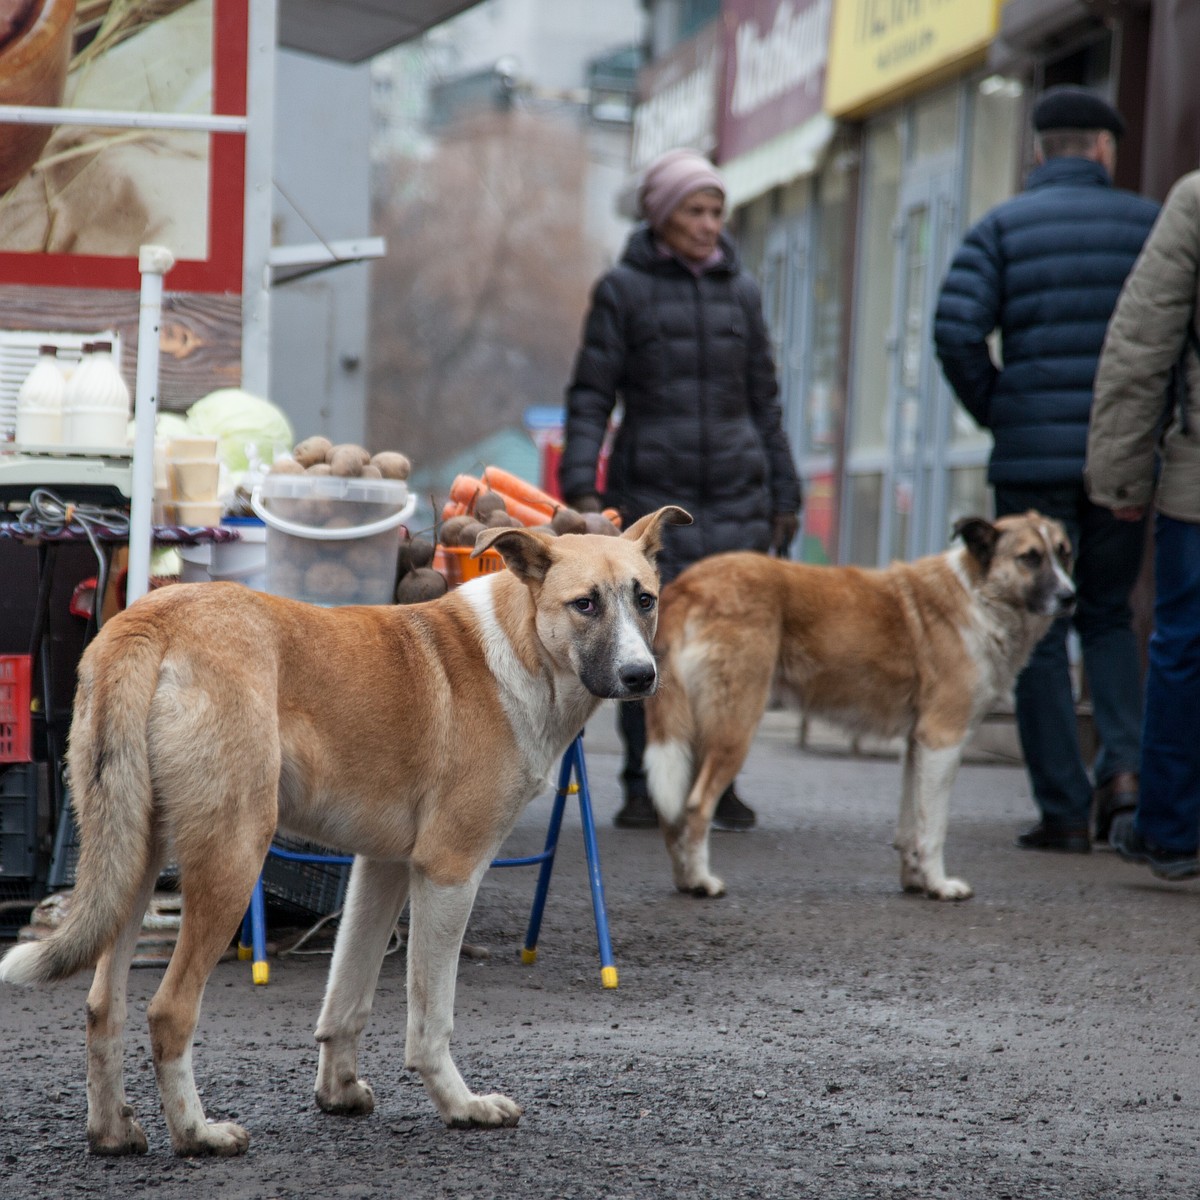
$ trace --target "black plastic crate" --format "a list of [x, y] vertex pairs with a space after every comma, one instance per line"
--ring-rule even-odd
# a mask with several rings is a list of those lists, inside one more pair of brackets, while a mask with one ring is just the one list
[[[347, 864], [294, 862], [268, 854], [262, 872], [264, 897], [269, 907], [282, 911], [283, 915], [310, 919], [314, 916], [325, 916], [340, 908], [344, 899], [350, 868]], [[274, 845], [298, 853], [345, 856], [320, 845], [280, 836], [274, 840]]]
[[[327, 915], [342, 906], [350, 869], [347, 864], [295, 862], [268, 855], [262, 871], [264, 897], [268, 905], [285, 916], [304, 920]], [[51, 889], [74, 887], [79, 848], [78, 838], [71, 808], [67, 803], [56, 836], [47, 883]], [[320, 845], [284, 837], [276, 837], [274, 844], [297, 853], [333, 855], [338, 853]]]
[[31, 878], [36, 876], [38, 827], [38, 767], [32, 763], [21, 763], [0, 767], [0, 867], [0, 881]]

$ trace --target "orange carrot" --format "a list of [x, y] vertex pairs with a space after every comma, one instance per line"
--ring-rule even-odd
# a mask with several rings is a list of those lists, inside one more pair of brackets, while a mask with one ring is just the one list
[[501, 490], [493, 488], [494, 493], [503, 501], [506, 512], [520, 521], [527, 527], [533, 527], [547, 524], [550, 519], [550, 515], [540, 508], [531, 505], [514, 498]]
[[445, 503], [442, 510], [442, 521], [447, 520], [455, 516], [464, 515], [468, 512], [466, 505], [453, 499], [448, 499]]
[[544, 511], [548, 520], [562, 506], [560, 502], [542, 490], [513, 474], [495, 466], [486, 466], [481, 479], [488, 487], [521, 503]]
[[619, 511], [615, 508], [607, 508], [602, 511], [602, 515], [610, 521], [618, 530], [622, 528], [622, 521]]
[[453, 480], [449, 490], [450, 499], [461, 504], [468, 510], [472, 509], [475, 501], [479, 495], [489, 490], [486, 484], [476, 477], [465, 474], [459, 474]]

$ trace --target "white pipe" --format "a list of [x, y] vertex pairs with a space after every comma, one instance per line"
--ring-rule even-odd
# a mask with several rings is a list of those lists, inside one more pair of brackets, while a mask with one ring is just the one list
[[41, 106], [0, 105], [0, 124], [65, 125], [110, 128], [165, 129], [209, 133], [241, 133], [247, 131], [248, 119], [242, 116], [91, 109]]
[[163, 246], [144, 245], [139, 248], [139, 271], [141, 275], [141, 289], [134, 416], [135, 435], [132, 465], [130, 529], [125, 603], [129, 605], [149, 591], [149, 569], [153, 535], [154, 449], [158, 394], [160, 324], [163, 290], [163, 278], [175, 263], [172, 253]]

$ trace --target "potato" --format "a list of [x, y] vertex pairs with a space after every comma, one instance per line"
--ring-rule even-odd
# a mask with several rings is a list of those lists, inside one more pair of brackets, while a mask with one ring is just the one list
[[411, 462], [404, 454], [393, 451], [384, 451], [376, 454], [371, 458], [370, 463], [380, 470], [383, 478], [398, 480], [404, 480], [408, 478], [411, 471]]
[[441, 573], [427, 566], [410, 571], [401, 578], [396, 587], [395, 597], [398, 604], [419, 603], [435, 599], [445, 594], [448, 589], [447, 581]]
[[332, 470], [328, 463], [320, 462], [312, 465], [307, 468], [305, 474], [316, 476], [328, 476], [332, 474]]
[[361, 472], [361, 477], [365, 479], [382, 479], [383, 475], [379, 467], [372, 464], [368, 464], [362, 467]]
[[326, 460], [332, 463], [333, 457], [341, 451], [353, 451], [358, 457], [361, 466], [367, 466], [371, 461], [371, 454], [363, 447], [354, 443], [341, 443], [333, 446], [329, 452]]
[[619, 531], [611, 521], [600, 513], [587, 513], [583, 515], [586, 525], [586, 532], [593, 534], [612, 536], [619, 536]]
[[583, 515], [575, 510], [568, 507], [561, 507], [555, 513], [550, 523], [557, 534], [581, 534], [587, 532], [587, 525]]
[[319, 463], [325, 463], [333, 446], [328, 438], [321, 436], [313, 436], [303, 440], [294, 448], [293, 457], [303, 467], [307, 468]]
[[339, 477], [356, 477], [361, 476], [364, 465], [359, 448], [352, 446], [339, 446], [330, 452], [328, 463], [332, 475]]
[[305, 468], [295, 459], [290, 457], [281, 457], [272, 464], [268, 473], [274, 475], [290, 475], [305, 474]]

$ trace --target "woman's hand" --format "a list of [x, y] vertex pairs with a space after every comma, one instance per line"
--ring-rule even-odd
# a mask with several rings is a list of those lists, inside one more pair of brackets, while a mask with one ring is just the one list
[[787, 557], [789, 548], [799, 529], [799, 517], [794, 513], [783, 512], [774, 514], [772, 521], [770, 551], [779, 557]]

